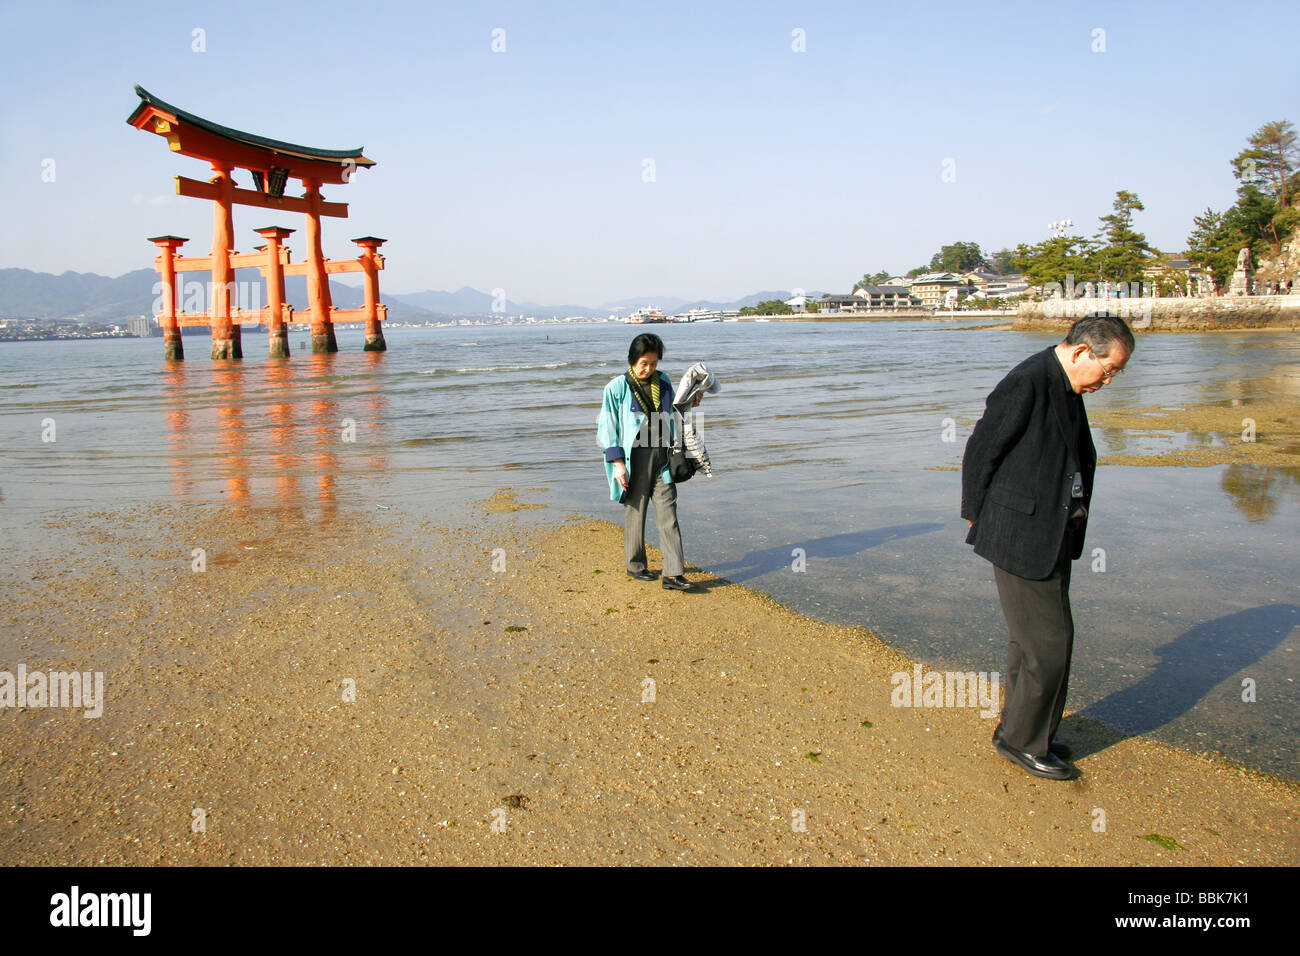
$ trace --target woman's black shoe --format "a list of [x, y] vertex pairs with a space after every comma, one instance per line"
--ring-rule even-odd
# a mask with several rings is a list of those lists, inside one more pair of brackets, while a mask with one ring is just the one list
[[666, 589], [689, 590], [693, 589], [694, 585], [682, 575], [672, 577], [664, 576], [661, 582], [662, 587]]
[[656, 576], [648, 570], [644, 570], [640, 571], [628, 571], [627, 573], [629, 577], [642, 581], [654, 581]]

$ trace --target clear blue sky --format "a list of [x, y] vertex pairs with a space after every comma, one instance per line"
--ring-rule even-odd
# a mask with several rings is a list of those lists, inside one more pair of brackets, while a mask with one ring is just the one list
[[[166, 101], [225, 125], [315, 147], [364, 147], [377, 164], [325, 196], [350, 203], [350, 219], [325, 222], [325, 253], [338, 259], [355, 254], [350, 238], [370, 233], [389, 239], [382, 289], [504, 289], [509, 299], [590, 305], [647, 294], [724, 300], [771, 287], [846, 291], [865, 270], [905, 271], [953, 240], [977, 241], [987, 251], [1045, 237], [1049, 220], [1071, 218], [1090, 235], [1120, 188], [1135, 191], [1146, 205], [1136, 224], [1162, 250], [1182, 250], [1195, 213], [1231, 204], [1235, 187], [1228, 164], [1254, 130], [1271, 119], [1300, 120], [1299, 14], [1295, 3], [899, 3], [830, 2], [646, 3], [33, 3], [2, 0], [0, 43], [0, 267], [118, 274], [151, 265], [151, 234], [191, 236], [189, 254], [206, 254], [211, 238], [210, 204], [172, 196], [172, 174], [208, 178], [201, 162], [169, 154], [162, 139], [126, 126], [137, 82]], [[236, 207], [234, 227], [241, 252], [259, 243], [251, 228], [275, 223], [297, 229], [294, 258], [301, 256], [302, 217]], [[504, 30], [505, 52], [491, 51], [495, 29]], [[55, 182], [41, 182], [46, 159], [54, 159]], [[642, 181], [646, 158], [654, 160], [655, 182]], [[204, 52], [192, 51], [194, 29], [203, 29]], [[794, 52], [795, 30], [803, 30], [806, 52]]]

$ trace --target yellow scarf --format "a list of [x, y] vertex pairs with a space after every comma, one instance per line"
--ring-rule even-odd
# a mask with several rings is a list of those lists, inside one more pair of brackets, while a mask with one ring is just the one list
[[648, 385], [649, 389], [649, 396], [652, 402], [653, 408], [645, 410], [647, 413], [658, 411], [660, 407], [660, 382], [657, 370], [648, 379], [644, 379], [637, 377], [635, 372], [629, 365], [629, 371], [637, 382], [644, 388]]

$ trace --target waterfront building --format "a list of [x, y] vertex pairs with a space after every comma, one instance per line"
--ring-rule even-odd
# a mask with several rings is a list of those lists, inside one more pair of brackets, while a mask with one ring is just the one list
[[127, 320], [127, 329], [132, 335], [142, 338], [159, 337], [163, 335], [162, 330], [154, 320], [147, 316], [141, 315]]
[[944, 304], [950, 290], [956, 290], [958, 298], [970, 294], [972, 287], [964, 276], [949, 272], [923, 274], [913, 279], [910, 288], [910, 294], [919, 300], [925, 308], [936, 309]]
[[1021, 294], [1028, 291], [1028, 282], [1022, 274], [998, 274], [982, 270], [977, 270], [965, 274], [962, 278], [966, 279], [972, 288], [971, 296], [992, 298], [1005, 298]]
[[817, 303], [822, 312], [845, 314], [859, 314], [917, 309], [921, 305], [920, 301], [911, 295], [905, 287], [884, 285], [882, 286], [860, 286], [850, 295], [826, 295]]

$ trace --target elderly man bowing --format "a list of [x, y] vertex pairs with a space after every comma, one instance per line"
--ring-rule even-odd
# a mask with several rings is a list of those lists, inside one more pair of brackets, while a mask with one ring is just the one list
[[1097, 312], [1074, 323], [1064, 341], [1030, 357], [1011, 370], [988, 396], [985, 412], [967, 442], [963, 460], [961, 515], [972, 524], [966, 542], [994, 565], [995, 582], [1010, 633], [1004, 710], [992, 740], [999, 754], [1035, 775], [1051, 779], [1074, 777], [1067, 746], [1054, 740], [1065, 705], [1074, 632], [1069, 597], [1071, 563], [1082, 554], [1097, 459], [1081, 394], [1094, 392], [1123, 371], [1135, 346], [1132, 332], [1120, 317]]

